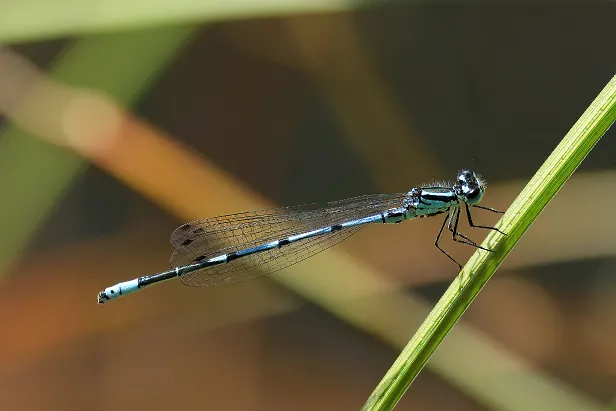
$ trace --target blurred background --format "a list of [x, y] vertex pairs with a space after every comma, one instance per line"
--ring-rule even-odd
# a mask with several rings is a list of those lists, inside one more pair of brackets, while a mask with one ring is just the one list
[[[414, 221], [395, 226], [369, 226], [341, 244], [285, 271], [238, 285], [198, 289], [173, 281], [98, 307], [95, 294], [118, 282], [169, 269], [169, 233], [184, 221], [274, 206], [330, 201], [368, 193], [403, 192], [426, 181], [453, 179], [462, 167], [478, 171], [490, 182], [483, 204], [504, 210], [615, 72], [616, 5], [612, 2], [365, 2], [263, 0], [243, 2], [100, 0], [4, 0], [0, 5], [0, 305], [0, 399], [4, 410], [358, 410], [458, 271], [433, 245], [441, 219]], [[602, 410], [614, 405], [616, 390], [616, 215], [609, 209], [616, 201], [616, 135], [612, 128], [528, 232], [408, 390], [397, 410]], [[445, 248], [463, 263], [474, 250], [445, 240]], [[476, 222], [495, 225], [498, 215], [476, 211]], [[487, 233], [465, 227], [464, 232], [480, 242]]]

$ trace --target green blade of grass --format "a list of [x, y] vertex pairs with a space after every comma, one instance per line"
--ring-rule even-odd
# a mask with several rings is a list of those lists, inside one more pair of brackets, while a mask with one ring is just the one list
[[91, 0], [85, 1], [63, 0], [2, 0], [0, 8], [0, 43], [11, 44], [80, 35], [164, 26], [187, 25], [233, 20], [258, 18], [294, 14], [340, 12], [363, 6], [371, 2], [354, 0], [313, 0], [309, 1], [267, 0], [248, 1], [240, 0], [214, 1], [190, 0], [131, 0]]
[[504, 236], [496, 232], [490, 232], [482, 246], [496, 251], [493, 253], [477, 250], [401, 353], [364, 405], [363, 410], [390, 410], [394, 407], [444, 338], [475, 298], [511, 250], [549, 202], [556, 194], [616, 119], [616, 76], [614, 76], [571, 129], [518, 196], [500, 221], [497, 227], [509, 235]]

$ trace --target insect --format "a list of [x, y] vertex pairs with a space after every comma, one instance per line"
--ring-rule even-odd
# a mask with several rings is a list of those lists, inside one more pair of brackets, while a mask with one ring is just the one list
[[479, 176], [471, 171], [465, 170], [458, 173], [455, 183], [415, 187], [406, 193], [366, 195], [318, 205], [312, 204], [293, 207], [276, 208], [196, 220], [178, 227], [172, 234], [170, 240], [175, 249], [171, 259], [171, 270], [126, 281], [107, 288], [99, 293], [97, 299], [100, 304], [177, 277], [187, 286], [208, 286], [240, 282], [283, 269], [308, 258], [340, 242], [367, 225], [376, 223], [395, 224], [416, 218], [446, 215], [434, 243], [438, 249], [461, 268], [460, 264], [448, 253], [440, 247], [439, 241], [446, 226], [455, 241], [488, 251], [458, 231], [458, 225], [463, 207], [470, 226], [503, 232], [494, 227], [473, 224], [470, 208], [475, 207], [498, 213], [503, 213], [492, 208], [479, 206], [485, 191], [485, 184]]

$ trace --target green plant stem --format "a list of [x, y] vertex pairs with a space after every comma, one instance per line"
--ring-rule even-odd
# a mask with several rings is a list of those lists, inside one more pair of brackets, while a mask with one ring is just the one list
[[616, 119], [616, 75], [610, 81], [575, 124], [525, 187], [496, 226], [509, 235], [504, 236], [496, 232], [490, 232], [482, 246], [495, 251], [493, 253], [477, 250], [401, 353], [364, 405], [363, 410], [390, 410], [394, 407], [440, 343], [462, 315], [497, 269], [507, 255], [549, 202], [556, 194]]

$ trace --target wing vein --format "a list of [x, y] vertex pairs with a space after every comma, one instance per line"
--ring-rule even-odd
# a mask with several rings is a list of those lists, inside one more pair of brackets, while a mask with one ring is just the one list
[[[181, 267], [192, 263], [197, 259], [202, 260], [247, 249], [314, 230], [377, 214], [391, 208], [403, 206], [407, 193], [367, 195], [323, 204], [307, 204], [303, 206], [275, 208], [202, 219], [182, 225], [172, 233], [170, 240], [175, 249], [170, 261], [173, 267]], [[349, 227], [307, 238], [280, 247], [242, 256], [224, 264], [209, 267], [181, 275], [182, 283], [192, 286], [208, 286], [224, 283], [241, 282], [286, 268], [326, 249], [347, 238], [361, 229], [362, 225]]]

